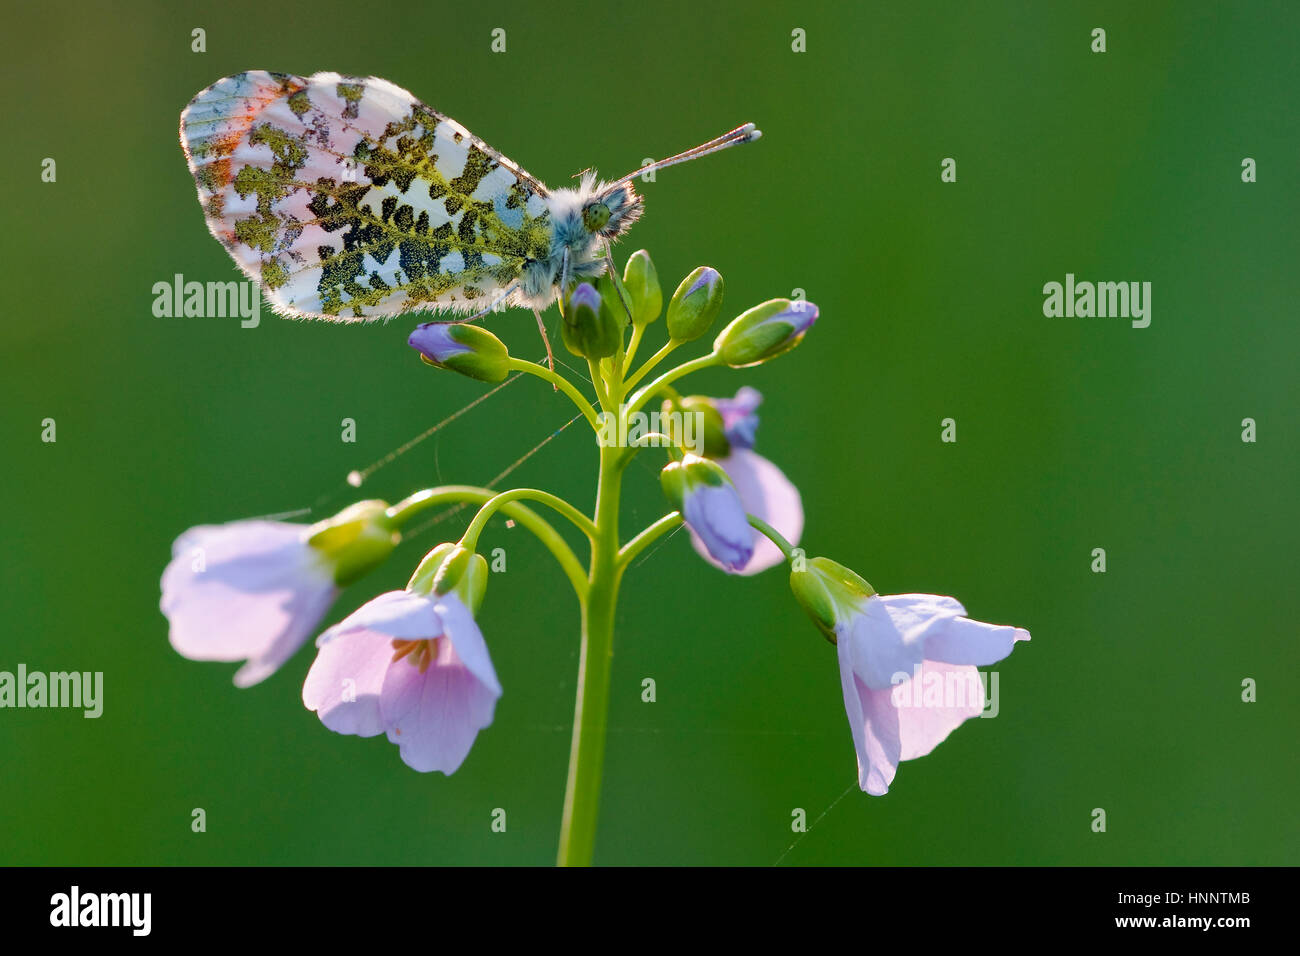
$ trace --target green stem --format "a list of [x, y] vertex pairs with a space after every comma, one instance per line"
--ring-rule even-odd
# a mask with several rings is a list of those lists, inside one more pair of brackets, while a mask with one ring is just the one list
[[[516, 501], [510, 501], [500, 508], [501, 512], [515, 519], [538, 538], [554, 556], [569, 579], [580, 601], [585, 600], [588, 583], [587, 575], [568, 544], [552, 525], [531, 509]], [[484, 488], [465, 485], [447, 485], [420, 491], [386, 509], [386, 515], [398, 530], [415, 516], [431, 508], [458, 503], [484, 504], [499, 496], [497, 492]]]
[[635, 392], [626, 403], [625, 414], [630, 415], [639, 410], [646, 400], [654, 395], [658, 390], [695, 371], [715, 366], [723, 363], [722, 357], [714, 352], [682, 364], [664, 373], [656, 379]]
[[781, 550], [787, 561], [792, 558], [793, 547], [785, 537], [767, 523], [753, 515], [748, 515], [748, 520], [751, 525], [762, 533]]
[[647, 325], [634, 326], [631, 339], [626, 349], [623, 366], [623, 374], [626, 375], [627, 371], [635, 357], [645, 332], [648, 327]]
[[621, 390], [621, 366], [616, 364], [617, 355], [601, 360], [597, 363], [601, 373], [611, 408], [616, 408], [622, 397]]
[[681, 525], [683, 520], [680, 512], [675, 511], [662, 517], [646, 528], [626, 544], [619, 552], [618, 562], [621, 567], [626, 568], [630, 563], [634, 559], [656, 540], [668, 532], [675, 529]]
[[597, 535], [593, 540], [589, 582], [582, 610], [582, 630], [578, 682], [571, 750], [557, 863], [562, 866], [586, 866], [592, 862], [596, 833], [610, 691], [615, 609], [623, 567], [619, 564], [618, 523], [622, 474], [620, 462], [622, 448], [601, 446], [595, 521]]
[[496, 494], [482, 505], [462, 537], [463, 546], [472, 549], [476, 547], [478, 537], [494, 513], [510, 503], [519, 500], [531, 500], [545, 504], [569, 520], [594, 541], [597, 535], [597, 529], [590, 519], [576, 509], [573, 505], [553, 494], [532, 488], [517, 488]]
[[603, 410], [612, 410], [612, 406], [601, 369], [598, 361], [588, 358], [587, 360], [592, 382], [596, 392], [598, 401]]
[[626, 387], [630, 389], [678, 347], [683, 343], [676, 340], [671, 339], [644, 363], [626, 382]]
[[668, 449], [668, 454], [676, 460], [681, 460], [688, 451], [669, 435], [658, 432], [648, 432], [627, 445], [620, 462], [621, 467], [626, 467], [641, 449], [653, 447], [664, 447]]
[[529, 373], [545, 380], [556, 386], [567, 395], [587, 420], [592, 427], [598, 431], [600, 428], [595, 409], [568, 379], [539, 364], [515, 358], [509, 360], [508, 368]]

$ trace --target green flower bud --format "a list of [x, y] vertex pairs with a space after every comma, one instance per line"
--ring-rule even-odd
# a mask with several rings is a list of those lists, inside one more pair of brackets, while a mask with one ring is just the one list
[[593, 284], [585, 282], [579, 284], [562, 308], [562, 338], [567, 349], [576, 356], [596, 360], [615, 355], [622, 341], [625, 318], [620, 318], [622, 310], [620, 305], [617, 316]]
[[865, 600], [876, 594], [871, 585], [853, 571], [828, 558], [814, 557], [803, 562], [803, 570], [791, 570], [790, 583], [794, 596], [825, 637], [832, 643], [836, 643], [835, 626], [837, 621], [856, 610]]
[[419, 594], [426, 594], [431, 592], [433, 588], [433, 580], [445, 559], [458, 547], [455, 543], [445, 542], [437, 545], [427, 553], [416, 568], [406, 587], [408, 591]]
[[691, 454], [686, 454], [682, 460], [669, 462], [661, 472], [661, 486], [667, 499], [674, 508], [680, 510], [688, 492], [705, 487], [718, 487], [731, 486], [731, 481], [723, 468], [714, 461]]
[[416, 327], [407, 342], [420, 352], [422, 360], [433, 366], [452, 370], [474, 379], [486, 382], [499, 382], [504, 380], [508, 373], [509, 354], [507, 348], [495, 335], [479, 326], [461, 323], [427, 323]]
[[625, 289], [631, 301], [633, 324], [637, 326], [643, 326], [653, 323], [660, 315], [663, 305], [662, 291], [654, 265], [647, 251], [639, 250], [628, 259], [625, 268], [623, 280]]
[[386, 515], [387, 503], [379, 500], [367, 500], [352, 504], [334, 516], [316, 523], [308, 531], [307, 544], [321, 553], [332, 565], [336, 585], [346, 587], [386, 560], [400, 539], [400, 535]]
[[721, 275], [714, 268], [703, 266], [697, 268], [685, 278], [677, 288], [668, 304], [666, 321], [670, 339], [681, 342], [687, 342], [698, 338], [706, 333], [720, 312], [723, 297], [724, 285]]
[[660, 473], [661, 486], [664, 494], [674, 510], [680, 510], [685, 496], [686, 488], [686, 477], [680, 462], [671, 462]]
[[712, 399], [704, 396], [688, 396], [664, 400], [661, 409], [662, 428], [678, 445], [708, 458], [726, 458], [731, 452], [731, 444], [726, 437], [724, 419]]
[[730, 367], [738, 368], [761, 364], [794, 349], [818, 317], [818, 309], [813, 303], [801, 300], [772, 299], [743, 313], [728, 324], [715, 340], [714, 349]]
[[407, 590], [420, 594], [444, 595], [454, 591], [472, 613], [477, 613], [484, 597], [489, 568], [485, 558], [455, 543], [441, 543], [425, 555], [407, 586]]
[[455, 591], [472, 613], [477, 613], [484, 596], [489, 568], [483, 556], [457, 545], [445, 558], [433, 578], [432, 592], [440, 596]]

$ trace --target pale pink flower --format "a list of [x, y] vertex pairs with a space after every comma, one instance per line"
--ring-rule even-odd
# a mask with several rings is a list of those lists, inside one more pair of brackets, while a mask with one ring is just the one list
[[290, 658], [315, 630], [341, 588], [387, 559], [398, 537], [381, 500], [355, 502], [333, 516], [311, 525], [254, 519], [191, 528], [174, 542], [172, 559], [162, 574], [160, 608], [170, 623], [169, 640], [176, 651], [193, 660], [246, 661], [234, 676], [235, 685], [246, 688], [265, 679]]
[[333, 566], [326, 556], [307, 543], [309, 525], [249, 519], [222, 525], [193, 527], [174, 542], [173, 557], [162, 575], [160, 608], [170, 621], [169, 640], [175, 651], [192, 660], [246, 661], [233, 677], [235, 685], [246, 688], [265, 679], [294, 654], [315, 629], [337, 595]]
[[[834, 626], [845, 706], [857, 755], [860, 787], [870, 795], [886, 794], [900, 762], [927, 755], [963, 722], [982, 713], [985, 696], [976, 666], [991, 665], [1008, 656], [1017, 642], [1030, 640], [1029, 631], [1011, 626], [994, 625], [968, 619], [961, 604], [951, 597], [923, 594], [868, 596], [849, 611], [838, 615]], [[934, 682], [937, 677], [944, 689], [934, 700], [923, 689], [907, 686], [910, 681]]]
[[450, 774], [460, 767], [480, 730], [492, 724], [495, 705], [502, 692], [481, 633], [471, 612], [455, 591], [442, 595], [395, 591], [379, 595], [319, 637], [317, 657], [303, 686], [303, 702], [334, 732], [369, 737], [383, 733], [398, 746], [402, 760], [417, 771]]

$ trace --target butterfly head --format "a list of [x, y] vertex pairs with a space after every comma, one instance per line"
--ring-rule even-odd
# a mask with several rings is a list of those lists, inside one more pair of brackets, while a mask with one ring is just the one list
[[643, 212], [643, 200], [630, 183], [623, 182], [608, 186], [601, 184], [593, 197], [583, 208], [582, 215], [585, 228], [591, 233], [608, 239], [616, 237], [627, 231]]
[[626, 232], [643, 212], [643, 201], [630, 182], [620, 182], [612, 184], [597, 180], [593, 172], [585, 172], [577, 189], [556, 190], [552, 195], [552, 212], [556, 225], [556, 237], [561, 245], [569, 247], [574, 253], [598, 239], [613, 239]]

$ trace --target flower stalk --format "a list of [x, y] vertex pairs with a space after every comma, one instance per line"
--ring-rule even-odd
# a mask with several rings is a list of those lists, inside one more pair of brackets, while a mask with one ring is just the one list
[[[478, 506], [461, 537], [430, 549], [403, 590], [382, 593], [321, 634], [303, 692], [303, 704], [334, 732], [370, 737], [385, 734], [413, 770], [453, 773], [463, 764], [478, 733], [491, 725], [502, 690], [477, 619], [491, 576], [477, 542], [494, 515], [515, 519], [546, 547], [570, 582], [580, 607], [580, 649], [570, 754], [557, 857], [559, 866], [590, 866], [596, 846], [619, 593], [623, 576], [652, 545], [685, 525], [701, 559], [730, 574], [749, 575], [789, 562], [791, 592], [835, 649], [864, 792], [885, 794], [901, 761], [922, 757], [983, 706], [980, 694], [933, 711], [893, 695], [897, 683], [927, 675], [977, 681], [976, 667], [1004, 659], [1028, 631], [970, 620], [956, 599], [926, 594], [879, 595], [852, 570], [823, 557], [807, 558], [797, 547], [804, 525], [800, 493], [776, 465], [754, 451], [761, 394], [744, 387], [732, 398], [677, 394], [674, 383], [704, 368], [747, 368], [787, 354], [801, 342], [819, 314], [813, 303], [776, 298], [747, 310], [725, 326], [708, 353], [653, 375], [671, 352], [706, 335], [722, 308], [723, 280], [716, 270], [702, 265], [683, 280], [665, 308], [654, 265], [643, 251], [632, 255], [621, 278], [606, 250], [607, 274], [577, 285], [560, 300], [564, 346], [587, 363], [595, 403], [560, 371], [511, 357], [504, 343], [482, 328], [456, 323], [426, 323], [409, 340], [426, 364], [485, 382], [501, 382], [512, 372], [527, 372], [566, 396], [594, 431], [599, 460], [596, 499], [591, 517], [561, 497], [539, 489], [445, 485], [418, 492], [391, 506], [376, 500], [359, 501], [311, 526], [256, 520], [193, 529], [178, 539], [162, 582], [162, 610], [170, 618], [172, 646], [194, 660], [245, 660], [235, 682], [246, 687], [274, 673], [314, 631], [338, 592], [389, 559], [405, 527], [430, 508]], [[620, 509], [624, 471], [635, 456], [657, 446], [666, 456], [659, 480], [670, 510], [623, 544], [620, 540]], [[566, 519], [587, 541], [591, 553], [585, 567], [566, 539], [535, 506]], [[632, 371], [646, 331], [664, 311], [669, 341]], [[657, 395], [663, 397], [663, 431], [631, 424]], [[231, 634], [210, 610], [221, 600], [246, 626]]]
[[602, 447], [589, 581], [583, 607], [578, 684], [569, 765], [557, 863], [562, 866], [585, 866], [591, 863], [594, 850], [605, 743], [614, 637], [614, 623], [618, 592], [624, 567], [619, 561], [618, 524], [622, 474], [618, 447]]

